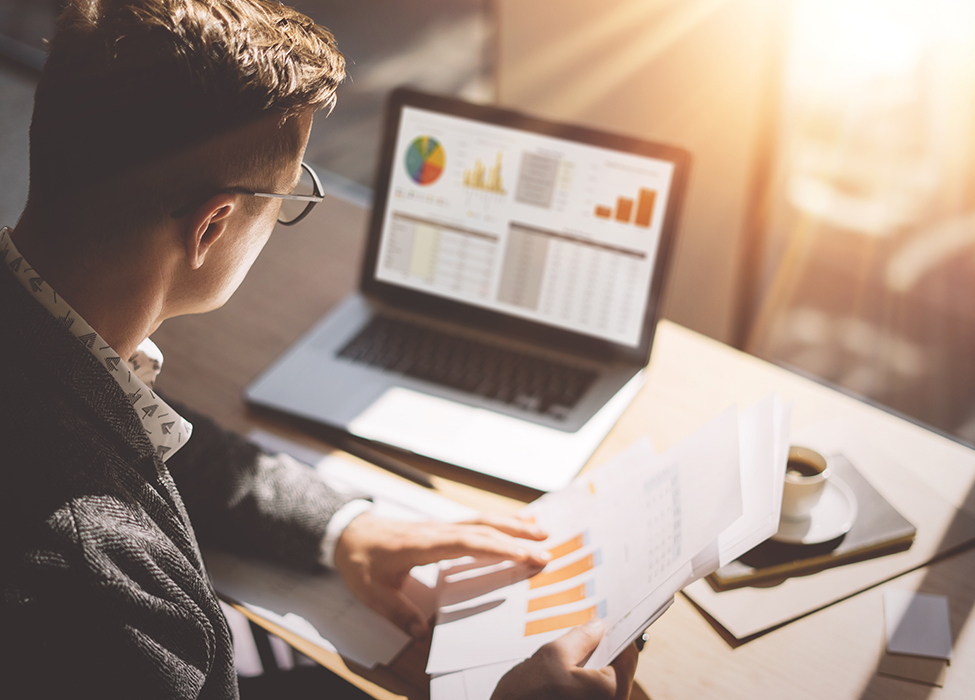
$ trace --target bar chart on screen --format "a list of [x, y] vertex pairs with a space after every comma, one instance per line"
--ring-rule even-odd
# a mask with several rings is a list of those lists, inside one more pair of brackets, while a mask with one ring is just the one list
[[501, 222], [507, 218], [514, 161], [517, 157], [518, 149], [510, 140], [502, 137], [495, 138], [486, 136], [473, 137], [460, 131], [455, 138], [453, 151], [456, 155], [453, 166], [449, 169], [447, 179], [454, 195], [462, 208], [455, 212], [472, 224], [498, 230]]
[[464, 187], [504, 196], [507, 193], [502, 175], [503, 151], [498, 151], [493, 165], [489, 170], [480, 159], [475, 159], [473, 167], [464, 170], [462, 180]]
[[612, 220], [624, 224], [630, 224], [642, 228], [650, 228], [652, 222], [656, 200], [656, 191], [649, 189], [641, 188], [635, 201], [630, 197], [618, 196], [614, 207], [601, 204], [595, 205], [593, 213], [597, 219]]

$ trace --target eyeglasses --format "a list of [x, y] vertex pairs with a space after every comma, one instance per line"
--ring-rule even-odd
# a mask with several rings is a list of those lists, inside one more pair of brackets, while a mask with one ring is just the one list
[[283, 194], [256, 192], [237, 187], [227, 190], [251, 196], [282, 199], [282, 202], [277, 221], [283, 225], [295, 225], [307, 216], [316, 204], [324, 200], [324, 191], [319, 178], [313, 169], [306, 163], [302, 161], [299, 181], [290, 194]]
[[[283, 225], [294, 225], [304, 219], [314, 207], [318, 203], [324, 200], [324, 192], [320, 179], [312, 168], [306, 162], [301, 162], [301, 172], [298, 183], [290, 193], [286, 194], [257, 192], [241, 187], [230, 187], [221, 191], [227, 193], [235, 193], [258, 197], [282, 199], [277, 221]], [[192, 211], [193, 205], [189, 205], [172, 213], [172, 218], [181, 218]]]

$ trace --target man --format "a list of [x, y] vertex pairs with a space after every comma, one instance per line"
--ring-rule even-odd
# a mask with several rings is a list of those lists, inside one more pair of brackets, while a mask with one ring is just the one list
[[[232, 295], [271, 234], [285, 195], [295, 188], [315, 111], [331, 107], [345, 66], [330, 34], [307, 18], [271, 0], [71, 0], [62, 14], [37, 91], [31, 129], [30, 195], [17, 228], [0, 231], [0, 329], [0, 449], [4, 486], [0, 500], [3, 608], [0, 624], [9, 647], [0, 662], [6, 686], [28, 689], [33, 697], [234, 698], [238, 693], [229, 634], [204, 568], [197, 542], [269, 558], [307, 569], [335, 566], [358, 597], [417, 638], [428, 633], [427, 622], [398, 589], [412, 566], [466, 554], [498, 556], [542, 565], [547, 557], [534, 544], [545, 535], [519, 520], [492, 517], [462, 525], [390, 523], [368, 513], [368, 504], [342, 498], [287, 456], [272, 456], [187, 409], [170, 404], [151, 388], [162, 361], [148, 337], [168, 317], [217, 309]], [[574, 630], [511, 672], [500, 684], [495, 697], [628, 697], [636, 655], [630, 650], [611, 668], [587, 672], [576, 667], [599, 641], [599, 623]]]

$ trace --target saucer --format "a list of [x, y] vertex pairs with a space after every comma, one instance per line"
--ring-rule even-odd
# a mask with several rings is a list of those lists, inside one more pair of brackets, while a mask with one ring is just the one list
[[857, 515], [857, 499], [849, 486], [834, 475], [827, 482], [819, 502], [812, 509], [808, 518], [797, 520], [780, 519], [778, 532], [770, 538], [780, 542], [795, 544], [817, 544], [832, 540], [846, 533], [852, 527]]

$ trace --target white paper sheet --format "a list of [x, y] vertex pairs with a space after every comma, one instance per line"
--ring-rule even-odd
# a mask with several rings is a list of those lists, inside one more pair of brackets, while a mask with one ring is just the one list
[[555, 559], [537, 576], [523, 568], [491, 569], [484, 578], [493, 590], [478, 590], [479, 579], [464, 571], [459, 579], [449, 569], [443, 576], [441, 617], [436, 626], [427, 671], [435, 675], [461, 670], [475, 663], [482, 665], [526, 658], [542, 645], [562, 635], [569, 628], [595, 615], [603, 618], [608, 631], [589, 662], [595, 666], [604, 665], [641, 630], [642, 625], [689, 580], [702, 553], [717, 566], [717, 536], [742, 515], [737, 413], [732, 408], [665, 455], [657, 456], [647, 442], [639, 442], [600, 469], [585, 475], [564, 491], [546, 495], [522, 511], [549, 531]]
[[[433, 677], [430, 686], [430, 700], [489, 700], [501, 678], [522, 661], [516, 660], [481, 666]], [[673, 597], [648, 620], [647, 627], [668, 609], [673, 602]]]
[[[436, 676], [431, 686], [431, 700], [449, 700], [451, 689], [466, 700], [487, 700], [504, 672], [591, 615], [603, 617], [608, 631], [585, 667], [603, 667], [671, 605], [675, 592], [773, 534], [778, 524], [782, 480], [788, 448], [788, 408], [776, 397], [770, 397], [740, 415], [732, 408], [663, 456], [656, 456], [647, 442], [637, 443], [598, 470], [583, 475], [564, 491], [548, 494], [523, 510], [551, 533], [549, 541], [555, 558], [540, 574], [505, 563], [477, 568], [478, 562], [463, 561], [442, 572], [440, 591], [441, 609], [427, 670]], [[459, 690], [458, 677], [464, 679], [462, 696]]]
[[462, 672], [451, 673], [431, 678], [430, 683], [430, 696], [431, 700], [469, 700], [466, 691], [464, 676]]
[[781, 510], [784, 468], [787, 461], [789, 448], [788, 431], [791, 406], [785, 405], [779, 397], [771, 395], [740, 415], [740, 438], [743, 515], [719, 536], [720, 567], [728, 564], [777, 531]]
[[431, 678], [430, 687], [430, 700], [489, 700], [496, 687], [504, 675], [522, 661], [518, 660], [476, 667], [438, 676]]

